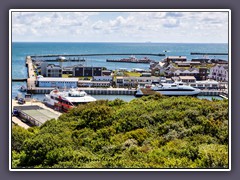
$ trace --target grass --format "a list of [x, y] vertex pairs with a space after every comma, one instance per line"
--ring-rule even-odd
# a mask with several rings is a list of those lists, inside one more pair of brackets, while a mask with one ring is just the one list
[[129, 76], [134, 77], [140, 77], [141, 75], [141, 73], [135, 72], [124, 72], [124, 76], [128, 76], [129, 78]]
[[[208, 68], [209, 69], [213, 67], [214, 66], [216, 65], [212, 64], [206, 64], [204, 65], [190, 65], [194, 68]], [[181, 69], [185, 69], [186, 70], [190, 68], [191, 67], [179, 67], [174, 63], [171, 64], [176, 68]]]
[[[92, 80], [92, 76], [89, 77], [77, 76], [75, 77], [74, 78], [79, 78], [79, 80], [84, 80], [84, 78], [89, 78], [87, 79]], [[62, 74], [62, 78], [73, 78], [72, 76], [72, 74]]]
[[69, 78], [69, 74], [62, 74], [62, 78]]

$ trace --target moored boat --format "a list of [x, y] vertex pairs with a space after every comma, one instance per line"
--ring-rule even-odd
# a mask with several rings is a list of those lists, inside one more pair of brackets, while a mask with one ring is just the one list
[[27, 91], [27, 87], [26, 86], [22, 86], [17, 89], [22, 92], [26, 92]]
[[49, 106], [54, 107], [52, 108], [64, 111], [68, 111], [71, 108], [78, 106], [79, 104], [83, 104], [96, 101], [96, 99], [89, 95], [85, 92], [83, 91], [79, 91], [75, 89], [71, 89], [67, 91], [63, 91], [61, 92], [57, 89], [56, 89], [52, 91], [51, 90], [50, 94], [45, 95], [44, 103]]
[[[197, 96], [201, 91], [202, 90], [186, 85], [185, 85], [181, 83], [162, 83], [160, 84], [153, 85], [149, 88], [148, 88], [149, 90], [154, 92], [158, 92], [163, 95], [170, 96]], [[141, 89], [139, 87], [135, 95], [138, 97], [143, 96], [145, 95]]]
[[144, 63], [148, 64], [152, 62], [153, 62], [155, 61], [150, 59], [146, 57], [145, 57], [141, 59], [138, 59], [134, 56], [130, 56], [129, 58], [115, 59], [117, 60], [111, 59], [107, 59], [106, 62], [117, 62], [132, 63]]

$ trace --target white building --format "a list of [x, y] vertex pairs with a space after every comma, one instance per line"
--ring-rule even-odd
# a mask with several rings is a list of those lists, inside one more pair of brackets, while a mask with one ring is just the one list
[[158, 76], [162, 74], [164, 74], [165, 70], [165, 62], [160, 62], [158, 63], [154, 66], [151, 67], [150, 65], [151, 72], [153, 76]]
[[210, 70], [209, 78], [219, 81], [228, 81], [228, 65], [217, 65], [213, 67]]
[[196, 78], [193, 76], [179, 76], [179, 80], [182, 82], [188, 83], [192, 83], [196, 82]]
[[160, 78], [158, 77], [116, 77], [116, 83], [117, 87], [131, 86], [133, 87], [137, 85], [143, 85], [155, 83], [159, 83], [160, 82]]
[[93, 81], [112, 81], [113, 79], [113, 77], [111, 76], [93, 76]]
[[111, 86], [111, 82], [109, 81], [97, 81], [83, 80], [79, 80], [78, 82], [78, 86], [81, 87], [109, 87]]
[[76, 88], [78, 83], [78, 78], [54, 78], [50, 77], [52, 78], [46, 77], [47, 78], [43, 77], [45, 78], [38, 78], [37, 82], [39, 87], [50, 87], [65, 88], [65, 87], [68, 88]]
[[174, 73], [173, 71], [174, 76], [196, 76], [199, 72], [199, 70], [197, 69], [193, 69], [181, 70], [180, 69], [176, 70]]
[[207, 80], [203, 81], [197, 81], [193, 83], [193, 82], [188, 84], [190, 85], [190, 86], [201, 89], [219, 89], [221, 87], [221, 83], [220, 85], [219, 82], [212, 80]]
[[174, 62], [179, 61], [184, 62], [182, 61], [187, 61], [187, 57], [185, 56], [169, 56], [163, 60], [166, 62]]

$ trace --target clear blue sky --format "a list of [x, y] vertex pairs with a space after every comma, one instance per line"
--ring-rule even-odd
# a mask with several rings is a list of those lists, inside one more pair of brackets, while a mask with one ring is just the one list
[[12, 12], [12, 41], [33, 42], [149, 42], [147, 41], [153, 42], [202, 43], [228, 43], [228, 12]]

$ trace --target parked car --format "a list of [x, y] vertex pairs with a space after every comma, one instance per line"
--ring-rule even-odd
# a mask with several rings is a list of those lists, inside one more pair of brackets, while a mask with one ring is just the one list
[[18, 100], [18, 104], [24, 104], [25, 102], [25, 100], [23, 98], [19, 98]]
[[19, 113], [17, 109], [13, 109], [12, 115], [14, 116], [18, 116], [19, 114]]

